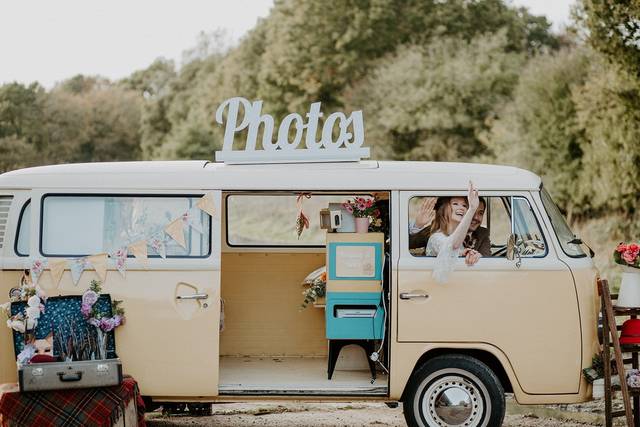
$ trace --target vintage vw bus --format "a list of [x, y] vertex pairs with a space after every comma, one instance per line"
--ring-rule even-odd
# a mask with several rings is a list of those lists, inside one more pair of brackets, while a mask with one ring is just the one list
[[[137, 379], [142, 393], [155, 403], [240, 401], [261, 398], [402, 401], [409, 426], [455, 425], [480, 426], [500, 424], [505, 412], [504, 392], [512, 393], [520, 404], [581, 402], [589, 399], [592, 391], [580, 374], [597, 351], [597, 272], [536, 175], [518, 168], [475, 164], [367, 161], [266, 164], [227, 164], [202, 161], [174, 161], [57, 165], [18, 170], [0, 175], [0, 294], [6, 297], [33, 259], [75, 258], [110, 251], [140, 232], [171, 220], [209, 193], [214, 203], [213, 216], [203, 214], [199, 232], [185, 226], [185, 248], [167, 239], [165, 259], [149, 247], [147, 263], [129, 255], [124, 276], [111, 263], [102, 289], [125, 303], [128, 323], [116, 331], [117, 350], [125, 371]], [[464, 196], [470, 178], [480, 191], [485, 207], [484, 223], [491, 240], [491, 254], [468, 268], [461, 257], [446, 283], [436, 283], [431, 274], [437, 259], [409, 246], [409, 230], [424, 197]], [[339, 204], [356, 196], [374, 196], [383, 218], [375, 232], [359, 234], [319, 228], [321, 209], [339, 210]], [[49, 295], [80, 294], [97, 274], [88, 268], [75, 286], [68, 269], [57, 284], [46, 270], [39, 282]], [[301, 310], [304, 277], [326, 265], [327, 297]], [[16, 382], [16, 366], [9, 328], [0, 327], [0, 383]], [[295, 228], [300, 209], [309, 218], [310, 226], [297, 238]]]

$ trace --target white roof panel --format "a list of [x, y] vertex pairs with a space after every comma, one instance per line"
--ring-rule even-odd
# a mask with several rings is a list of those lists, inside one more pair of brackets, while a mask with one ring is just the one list
[[0, 189], [58, 188], [63, 189], [99, 189], [103, 190], [134, 189], [148, 190], [169, 189], [276, 190], [464, 190], [472, 179], [479, 190], [537, 190], [541, 182], [538, 176], [528, 171], [514, 167], [468, 163], [391, 161], [371, 161], [332, 163], [305, 163], [244, 165], [228, 165], [203, 161], [143, 161], [139, 162], [126, 162], [69, 164], [37, 167], [18, 170], [0, 175]]

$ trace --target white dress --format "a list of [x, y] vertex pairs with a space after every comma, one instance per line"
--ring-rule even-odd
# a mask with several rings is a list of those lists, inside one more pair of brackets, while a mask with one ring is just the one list
[[462, 244], [457, 250], [453, 250], [452, 237], [448, 236], [441, 232], [435, 232], [430, 237], [427, 243], [426, 250], [426, 256], [436, 256], [436, 263], [432, 274], [435, 280], [440, 283], [445, 283], [448, 279], [449, 274], [455, 269], [455, 264], [458, 257], [463, 254], [464, 248]]

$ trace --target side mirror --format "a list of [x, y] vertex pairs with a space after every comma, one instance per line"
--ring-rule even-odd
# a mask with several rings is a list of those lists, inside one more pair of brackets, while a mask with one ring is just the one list
[[517, 236], [514, 234], [510, 234], [507, 243], [506, 259], [510, 260], [516, 260], [516, 267], [520, 268], [521, 262], [520, 249], [517, 244]]

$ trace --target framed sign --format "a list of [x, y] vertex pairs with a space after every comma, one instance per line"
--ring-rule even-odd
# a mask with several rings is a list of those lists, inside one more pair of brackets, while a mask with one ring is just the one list
[[382, 280], [382, 243], [374, 242], [331, 242], [328, 247], [329, 255], [329, 280]]

